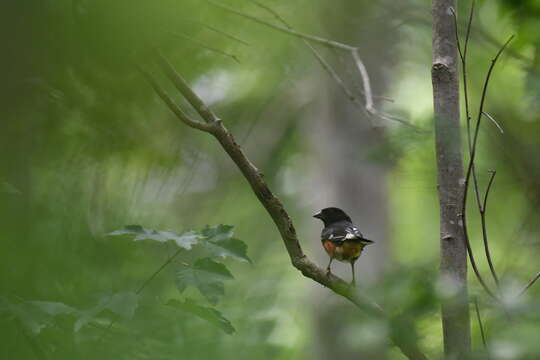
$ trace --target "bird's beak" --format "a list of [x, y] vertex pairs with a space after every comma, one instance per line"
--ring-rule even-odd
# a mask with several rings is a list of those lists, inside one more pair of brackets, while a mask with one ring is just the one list
[[319, 212], [313, 215], [314, 218], [322, 219], [322, 215], [321, 212]]

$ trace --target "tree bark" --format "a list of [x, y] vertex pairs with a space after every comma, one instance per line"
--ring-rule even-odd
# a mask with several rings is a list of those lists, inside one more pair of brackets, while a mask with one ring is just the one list
[[467, 254], [460, 212], [463, 196], [463, 167], [462, 160], [459, 112], [459, 101], [458, 58], [453, 16], [451, 9], [455, 9], [456, 0], [433, 0], [432, 5], [433, 28], [432, 43], [432, 76], [434, 104], [436, 151], [438, 174], [438, 186], [440, 210], [440, 243], [441, 255], [440, 270], [442, 283], [448, 295], [442, 302], [442, 320], [445, 355], [447, 359], [462, 359], [470, 350], [470, 324], [467, 285]]

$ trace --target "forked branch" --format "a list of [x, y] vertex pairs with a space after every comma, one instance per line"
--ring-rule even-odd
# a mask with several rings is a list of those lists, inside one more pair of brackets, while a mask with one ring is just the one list
[[[328, 274], [308, 258], [302, 251], [292, 220], [280, 201], [271, 191], [265, 181], [262, 174], [248, 158], [221, 120], [215, 115], [191, 89], [183, 78], [176, 72], [172, 66], [162, 55], [158, 54], [158, 63], [166, 75], [173, 83], [181, 94], [199, 114], [205, 122], [203, 123], [190, 119], [181, 111], [149, 73], [143, 72], [158, 95], [181, 121], [191, 127], [213, 135], [221, 145], [242, 173], [259, 201], [264, 207], [274, 222], [280, 234], [293, 266], [305, 276], [330, 289], [334, 292], [346, 298], [360, 309], [379, 318], [387, 318], [387, 314], [374, 301], [359, 293], [356, 289], [340, 278], [332, 274]], [[417, 344], [399, 337], [392, 338], [394, 343], [409, 359], [420, 360], [426, 359], [425, 355], [420, 351]]]
[[[388, 121], [398, 122], [419, 131], [423, 132], [426, 131], [416, 126], [405, 120], [386, 114], [375, 108], [369, 75], [363, 62], [359, 54], [359, 49], [356, 47], [320, 37], [300, 32], [287, 25], [277, 14], [266, 6], [257, 3], [258, 6], [262, 7], [266, 10], [272, 12], [274, 16], [284, 24], [284, 26], [276, 25], [254, 16], [242, 12], [214, 1], [207, 0], [208, 3], [229, 12], [266, 26], [285, 34], [292, 36], [327, 47], [336, 49], [347, 52], [351, 57], [360, 75], [362, 83], [364, 99], [363, 109], [368, 116], [374, 117]], [[343, 83], [336, 74], [315, 51], [314, 53], [318, 60], [336, 81], [349, 98], [353, 98], [350, 92], [344, 88]]]
[[467, 52], [474, 10], [475, 2], [472, 0], [467, 26], [467, 30], [463, 50], [461, 46], [458, 33], [457, 17], [455, 11], [451, 9], [453, 15], [456, 41], [462, 67], [462, 78], [464, 90], [464, 97], [466, 117], [466, 126], [468, 142], [469, 158], [469, 162], [465, 179], [462, 209], [462, 220], [464, 232], [464, 236], [471, 265], [476, 276], [483, 288], [491, 297], [496, 298], [495, 294], [489, 287], [483, 278], [478, 269], [470, 242], [467, 226], [466, 209], [467, 199], [467, 195], [470, 183], [470, 178], [472, 177], [478, 210], [480, 215], [484, 249], [490, 270], [497, 287], [499, 287], [499, 280], [493, 263], [489, 246], [489, 239], [487, 234], [486, 215], [486, 208], [488, 196], [496, 173], [492, 172], [482, 203], [476, 172], [475, 159], [480, 124], [482, 117], [486, 115], [483, 109], [487, 93], [490, 77], [493, 69], [499, 57], [511, 40], [512, 37], [501, 47], [492, 61], [485, 80], [476, 123], [474, 129], [474, 135], [472, 135], [467, 76]]

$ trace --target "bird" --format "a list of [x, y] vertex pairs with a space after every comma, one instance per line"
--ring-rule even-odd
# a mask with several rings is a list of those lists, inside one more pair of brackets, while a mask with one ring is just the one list
[[336, 207], [329, 207], [324, 209], [312, 216], [323, 221], [324, 225], [321, 235], [321, 241], [324, 248], [330, 257], [330, 260], [327, 267], [327, 275], [330, 275], [332, 261], [335, 259], [339, 261], [351, 264], [352, 276], [351, 284], [355, 286], [355, 278], [354, 265], [362, 253], [365, 246], [375, 242], [366, 238], [353, 223], [350, 217], [342, 210]]

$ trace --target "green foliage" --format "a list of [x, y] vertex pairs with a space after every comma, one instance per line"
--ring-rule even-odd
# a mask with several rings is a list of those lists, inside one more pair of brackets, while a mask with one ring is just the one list
[[96, 316], [106, 310], [108, 310], [122, 319], [126, 320], [132, 318], [138, 306], [138, 295], [133, 292], [123, 292], [111, 295], [107, 295], [102, 297], [97, 305], [87, 310], [81, 312], [79, 317], [74, 326], [75, 331], [79, 331], [83, 326], [96, 319]]
[[21, 193], [16, 187], [11, 184], [4, 181], [0, 183], [0, 194], [3, 193], [5, 193], [15, 195], [21, 194]]
[[186, 298], [183, 302], [175, 299], [172, 299], [167, 302], [167, 305], [171, 306], [177, 309], [194, 315], [202, 319], [219, 328], [228, 334], [232, 334], [235, 330], [230, 321], [223, 317], [221, 313], [213, 308], [202, 306], [192, 299]]
[[134, 241], [147, 240], [152, 240], [160, 242], [174, 241], [176, 245], [184, 249], [189, 250], [191, 249], [192, 245], [197, 244], [202, 235], [191, 231], [180, 234], [170, 231], [162, 231], [146, 229], [139, 225], [128, 225], [122, 229], [111, 232], [108, 234], [112, 236], [121, 235], [135, 235]]
[[224, 285], [224, 281], [233, 279], [233, 277], [225, 265], [216, 262], [208, 258], [207, 258], [197, 260], [192, 266], [186, 266], [185, 268], [181, 268], [177, 271], [176, 282], [178, 290], [182, 293], [189, 286], [193, 286], [197, 288], [201, 294], [205, 296], [211, 304], [218, 304], [219, 298], [225, 294]]
[[224, 258], [229, 257], [240, 261], [251, 262], [250, 258], [247, 255], [247, 245], [243, 242], [233, 237], [233, 226], [219, 225], [215, 227], [207, 227], [203, 229], [202, 234], [206, 240], [203, 244], [210, 252], [212, 255]]
[[[148, 271], [147, 280], [139, 279], [143, 285], [136, 291], [123, 291], [100, 297], [96, 305], [81, 310], [61, 302], [37, 301], [21, 301], [13, 302], [5, 297], [0, 297], [0, 315], [19, 323], [31, 336], [38, 336], [46, 329], [65, 329], [65, 321], [57, 321], [57, 317], [70, 316], [71, 330], [74, 334], [83, 333], [82, 338], [88, 337], [85, 333], [96, 327], [102, 332], [97, 339], [110, 336], [109, 329], [118, 323], [137, 321], [137, 310], [140, 306], [141, 294], [146, 287], [167, 266], [176, 266], [176, 286], [181, 295], [189, 285], [196, 288], [214, 307], [225, 294], [224, 280], [233, 280], [233, 276], [224, 263], [217, 262], [208, 256], [218, 259], [230, 258], [243, 262], [251, 262], [247, 255], [247, 245], [234, 237], [233, 226], [221, 225], [211, 227], [207, 225], [201, 232], [193, 231], [181, 232], [146, 229], [139, 225], [128, 225], [121, 229], [108, 233], [109, 236], [132, 236], [138, 247], [146, 246], [141, 240], [151, 240], [164, 246], [170, 242], [178, 248], [175, 256], [171, 257], [154, 272]], [[232, 334], [235, 330], [232, 324], [216, 308], [200, 304], [201, 300], [192, 298], [182, 300], [171, 298], [166, 304], [188, 315], [202, 319], [211, 325], [228, 334]], [[192, 265], [186, 264], [187, 258], [179, 260], [174, 258], [180, 254], [186, 255], [191, 252], [196, 255]], [[163, 307], [155, 303], [145, 305], [148, 307]], [[95, 337], [90, 337], [90, 342], [96, 341]]]
[[44, 328], [54, 326], [55, 322], [55, 317], [59, 315], [78, 315], [79, 311], [65, 304], [58, 302], [34, 301], [26, 301], [15, 303], [11, 302], [6, 298], [0, 297], [0, 313], [5, 312], [21, 324], [30, 332], [34, 335], [38, 335]]
[[[442, 345], [439, 311], [440, 285], [437, 280], [439, 231], [433, 138], [396, 125], [372, 133], [359, 107], [352, 106], [301, 41], [223, 11], [200, 0], [148, 1], [145, 0], [2, 1], [0, 35], [6, 56], [1, 57], [0, 138], [0, 359], [164, 359], [229, 360], [327, 358], [321, 337], [332, 338], [339, 348], [351, 348], [366, 358], [404, 359], [393, 350], [371, 356], [365, 348], [388, 346], [388, 335], [418, 337], [432, 360], [440, 357]], [[480, 133], [478, 171], [480, 187], [485, 190], [487, 169], [498, 169], [497, 178], [489, 199], [488, 224], [493, 257], [503, 280], [519, 290], [538, 269], [538, 166], [539, 22], [538, 0], [479, 1], [473, 26], [468, 67], [474, 108], [488, 63], [501, 42], [511, 33], [518, 35], [496, 68], [485, 109], [505, 128], [503, 136], [486, 120]], [[323, 267], [327, 261], [310, 214], [344, 182], [345, 172], [329, 173], [322, 163], [333, 160], [368, 172], [357, 160], [363, 159], [389, 175], [377, 187], [389, 204], [376, 204], [360, 195], [366, 180], [350, 179], [347, 197], [337, 196], [340, 201], [387, 208], [390, 225], [378, 230], [378, 221], [355, 218], [370, 232], [388, 235], [373, 239], [380, 245], [389, 244], [381, 260], [375, 247], [362, 256], [356, 269], [374, 282], [358, 288], [377, 300], [391, 315], [407, 313], [419, 327], [416, 334], [403, 326], [410, 318], [398, 317], [389, 323], [363, 317], [349, 304], [333, 312], [333, 294], [314, 286], [292, 269], [274, 226], [241, 177], [212, 138], [186, 128], [174, 118], [133, 66], [137, 64], [152, 72], [190, 116], [196, 116], [158, 71], [150, 55], [153, 48], [159, 48], [226, 124], [290, 211], [306, 253]], [[333, 2], [314, 0], [262, 0], [300, 31], [358, 45], [371, 77], [377, 108], [427, 127], [431, 124], [430, 47], [429, 2], [417, 0], [407, 2], [352, 0]], [[492, 360], [540, 359], [535, 335], [540, 331], [537, 305], [540, 294], [540, 284], [533, 286], [506, 317], [505, 311], [483, 297], [476, 280], [470, 275], [471, 294], [478, 295]], [[342, 54], [315, 46], [352, 89], [361, 90], [362, 84]], [[274, 16], [248, 0], [217, 1], [276, 24]], [[487, 359], [473, 315], [473, 342], [479, 359]], [[470, 225], [474, 251], [480, 257], [483, 251], [473, 214]], [[202, 45], [234, 54], [240, 64]], [[350, 268], [336, 263], [336, 271], [348, 279]], [[486, 261], [478, 260], [479, 269], [490, 281]], [[460, 22], [471, 4], [459, 2]], [[351, 138], [341, 137], [333, 130], [345, 127]], [[354, 162], [333, 157], [344, 150]], [[150, 275], [178, 253], [154, 278]], [[346, 329], [346, 336], [334, 336], [337, 327]], [[229, 225], [204, 226], [219, 223], [236, 224], [237, 235]], [[392, 270], [369, 269], [383, 264]], [[392, 97], [392, 104], [378, 96]], [[154, 229], [198, 229], [188, 231]]]

